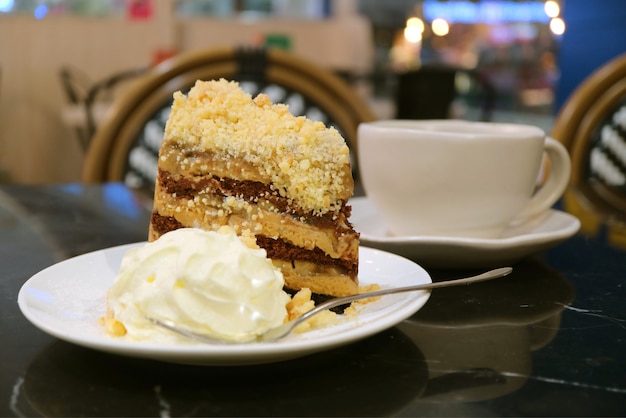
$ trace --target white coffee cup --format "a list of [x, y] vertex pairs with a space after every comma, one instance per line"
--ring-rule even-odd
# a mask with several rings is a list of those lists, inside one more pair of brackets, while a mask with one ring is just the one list
[[[571, 166], [568, 152], [559, 142], [549, 137], [539, 128], [531, 125], [453, 120], [383, 120], [362, 124], [358, 128], [358, 155], [361, 181], [367, 196], [378, 210], [393, 236], [437, 236], [479, 238], [497, 238], [506, 228], [547, 210], [559, 199], [568, 184]], [[547, 178], [536, 191], [544, 154], [550, 159]]]

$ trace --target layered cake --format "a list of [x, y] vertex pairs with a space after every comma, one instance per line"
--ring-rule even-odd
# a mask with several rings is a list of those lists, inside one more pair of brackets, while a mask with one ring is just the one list
[[169, 231], [184, 227], [191, 227], [214, 231], [227, 224], [239, 234], [252, 234], [276, 267], [282, 271], [286, 290], [310, 289], [316, 299], [358, 293], [358, 256], [359, 236], [349, 222], [350, 208], [346, 204], [353, 191], [349, 148], [337, 130], [306, 118], [293, 116], [284, 104], [273, 104], [267, 95], [261, 94], [254, 98], [242, 91], [236, 82], [221, 81], [198, 81], [188, 94], [175, 93], [170, 117], [167, 123], [158, 161], [158, 176], [155, 187], [154, 204], [148, 239], [152, 241]]

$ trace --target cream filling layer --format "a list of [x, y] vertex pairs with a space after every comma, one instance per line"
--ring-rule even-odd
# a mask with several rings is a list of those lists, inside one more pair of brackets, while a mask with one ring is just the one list
[[154, 204], [161, 216], [171, 216], [183, 225], [210, 230], [215, 230], [224, 225], [228, 225], [240, 233], [244, 230], [248, 230], [256, 235], [263, 235], [274, 239], [280, 238], [296, 246], [309, 250], [319, 248], [331, 257], [337, 259], [358, 260], [358, 244], [354, 231], [342, 234], [335, 234], [335, 228], [318, 228], [291, 216], [266, 209], [269, 205], [259, 204], [252, 204], [244, 200], [233, 197], [224, 198], [207, 194], [199, 194], [194, 199], [180, 198], [163, 191], [157, 186]]
[[[171, 173], [176, 173], [187, 178], [197, 178], [209, 175], [215, 175], [221, 178], [229, 178], [239, 180], [257, 181], [269, 185], [273, 180], [270, 175], [262, 173], [258, 167], [242, 158], [236, 158], [232, 156], [213, 153], [209, 151], [204, 151], [195, 153], [191, 152], [186, 155], [181, 154], [180, 149], [163, 147], [159, 159], [159, 169]], [[337, 173], [334, 177], [337, 182], [342, 185], [341, 191], [335, 195], [327, 196], [329, 202], [346, 201], [352, 196], [354, 188], [354, 182], [351, 171], [350, 166], [346, 165], [342, 171]], [[317, 207], [307, 207], [303, 209], [314, 211], [323, 208]], [[285, 197], [290, 198], [288, 190]]]
[[349, 276], [340, 272], [336, 268], [329, 266], [320, 266], [316, 264], [304, 261], [296, 261], [272, 260], [273, 264], [280, 269], [283, 274], [286, 286], [291, 289], [298, 290], [304, 288], [309, 288], [313, 293], [336, 296], [338, 297], [352, 295], [359, 292], [357, 281]]

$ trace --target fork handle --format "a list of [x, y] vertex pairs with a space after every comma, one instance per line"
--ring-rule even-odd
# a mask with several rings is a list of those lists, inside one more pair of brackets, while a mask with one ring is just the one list
[[311, 310], [305, 313], [295, 320], [300, 323], [321, 311], [352, 302], [358, 300], [372, 298], [392, 294], [407, 292], [433, 289], [473, 283], [477, 282], [490, 280], [508, 275], [512, 272], [512, 267], [502, 267], [485, 272], [474, 276], [437, 282], [426, 283], [422, 284], [409, 286], [383, 289], [375, 291], [360, 293], [348, 296], [331, 299], [318, 305]]

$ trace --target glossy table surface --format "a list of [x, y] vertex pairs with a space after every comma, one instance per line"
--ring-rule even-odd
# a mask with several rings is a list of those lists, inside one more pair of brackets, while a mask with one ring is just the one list
[[[29, 324], [17, 306], [18, 290], [33, 274], [57, 262], [90, 251], [146, 239], [150, 204], [118, 183], [101, 186], [0, 186], [0, 416], [441, 416], [626, 416], [626, 251], [607, 244], [601, 233], [598, 237], [575, 236], [556, 247], [515, 264], [513, 274], [504, 279], [464, 287], [435, 290], [422, 310], [397, 326], [353, 344], [298, 359], [264, 365], [229, 367], [186, 366], [125, 357], [88, 349], [55, 339]], [[448, 279], [468, 272], [430, 271], [434, 280]]]

